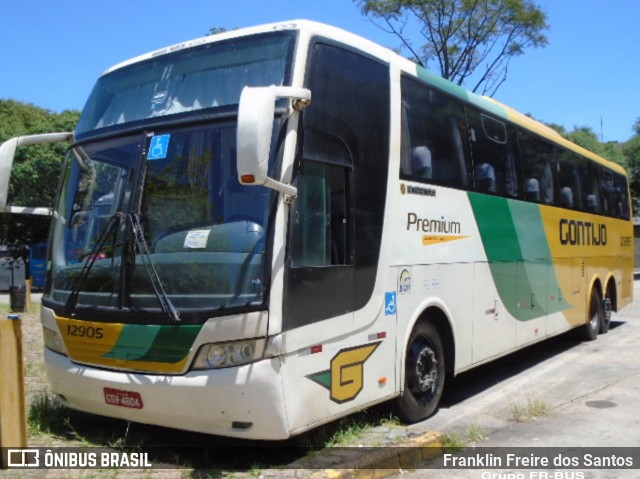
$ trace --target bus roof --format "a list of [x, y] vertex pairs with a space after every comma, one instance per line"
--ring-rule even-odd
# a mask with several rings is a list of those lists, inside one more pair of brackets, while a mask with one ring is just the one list
[[318, 22], [306, 20], [293, 20], [239, 29], [202, 37], [150, 52], [120, 63], [106, 70], [103, 75], [135, 63], [178, 51], [202, 45], [255, 34], [286, 30], [297, 30], [305, 33], [309, 37], [316, 35], [323, 36], [354, 47], [384, 61], [395, 65], [404, 72], [412, 75], [465, 102], [541, 136], [553, 142], [602, 164], [622, 174], [626, 174], [623, 167], [596, 154], [568, 140], [551, 128], [492, 98], [478, 95], [441, 77], [391, 50], [351, 32]]

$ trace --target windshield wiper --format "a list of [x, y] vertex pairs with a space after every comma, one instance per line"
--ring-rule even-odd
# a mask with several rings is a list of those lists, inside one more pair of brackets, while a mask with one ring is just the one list
[[[81, 289], [100, 253], [104, 247], [110, 235], [116, 231], [122, 215], [120, 212], [117, 212], [110, 217], [101, 234], [89, 252], [79, 276], [77, 282], [66, 301], [64, 309], [64, 316], [71, 317], [74, 315]], [[115, 233], [113, 242], [115, 242]]]
[[138, 215], [130, 212], [127, 216], [130, 217], [135, 247], [140, 254], [142, 263], [153, 288], [155, 294], [161, 306], [161, 308], [169, 317], [175, 323], [181, 322], [179, 314], [165, 290], [161, 280], [151, 258], [151, 256], [142, 228]]

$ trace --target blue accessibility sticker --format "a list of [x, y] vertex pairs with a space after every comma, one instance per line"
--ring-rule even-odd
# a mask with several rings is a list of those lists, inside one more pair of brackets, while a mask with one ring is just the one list
[[396, 292], [385, 292], [385, 315], [395, 315], [397, 312]]
[[147, 160], [159, 160], [167, 158], [171, 134], [162, 135], [154, 136], [151, 139], [147, 156]]

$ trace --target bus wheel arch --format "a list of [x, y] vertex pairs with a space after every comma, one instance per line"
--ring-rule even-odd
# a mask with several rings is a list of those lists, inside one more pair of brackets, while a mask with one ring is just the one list
[[414, 324], [406, 344], [403, 362], [404, 374], [404, 383], [402, 395], [395, 402], [395, 412], [402, 421], [409, 423], [417, 422], [431, 416], [437, 409], [443, 392], [446, 374], [452, 371], [454, 357], [453, 336], [449, 322], [444, 312], [434, 306], [426, 310]]

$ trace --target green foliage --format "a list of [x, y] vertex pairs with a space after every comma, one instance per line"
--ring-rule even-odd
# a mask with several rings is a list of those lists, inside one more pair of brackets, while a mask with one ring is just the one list
[[621, 149], [614, 144], [610, 143], [603, 143], [599, 141], [596, 133], [589, 127], [584, 126], [582, 127], [575, 127], [573, 131], [564, 135], [569, 139], [569, 140], [609, 160], [619, 164], [622, 166], [626, 166], [626, 159]]
[[622, 153], [625, 157], [627, 170], [630, 177], [630, 181], [631, 187], [634, 193], [634, 211], [637, 213], [640, 208], [640, 199], [637, 197], [640, 196], [640, 117], [636, 122], [634, 126], [635, 135], [622, 147]]
[[[493, 96], [506, 77], [508, 64], [511, 58], [523, 54], [526, 48], [546, 46], [548, 40], [544, 32], [548, 29], [546, 14], [531, 0], [353, 0], [360, 6], [362, 13], [379, 22], [382, 29], [397, 36], [414, 60], [425, 66], [439, 69], [441, 75], [459, 85], [464, 85], [472, 91]], [[417, 33], [409, 34], [407, 26], [417, 24]], [[412, 37], [418, 37], [423, 44], [416, 46]]]
[[[9, 190], [8, 203], [19, 206], [52, 206], [66, 148], [65, 144], [52, 144], [26, 147], [17, 149], [12, 171]], [[61, 113], [55, 113], [32, 105], [10, 100], [0, 100], [0, 143], [12, 137], [31, 134], [67, 131], [72, 131], [79, 118], [79, 112], [68, 110]], [[48, 218], [36, 216], [0, 214], [0, 244], [6, 244], [18, 248], [46, 240], [49, 222]]]

